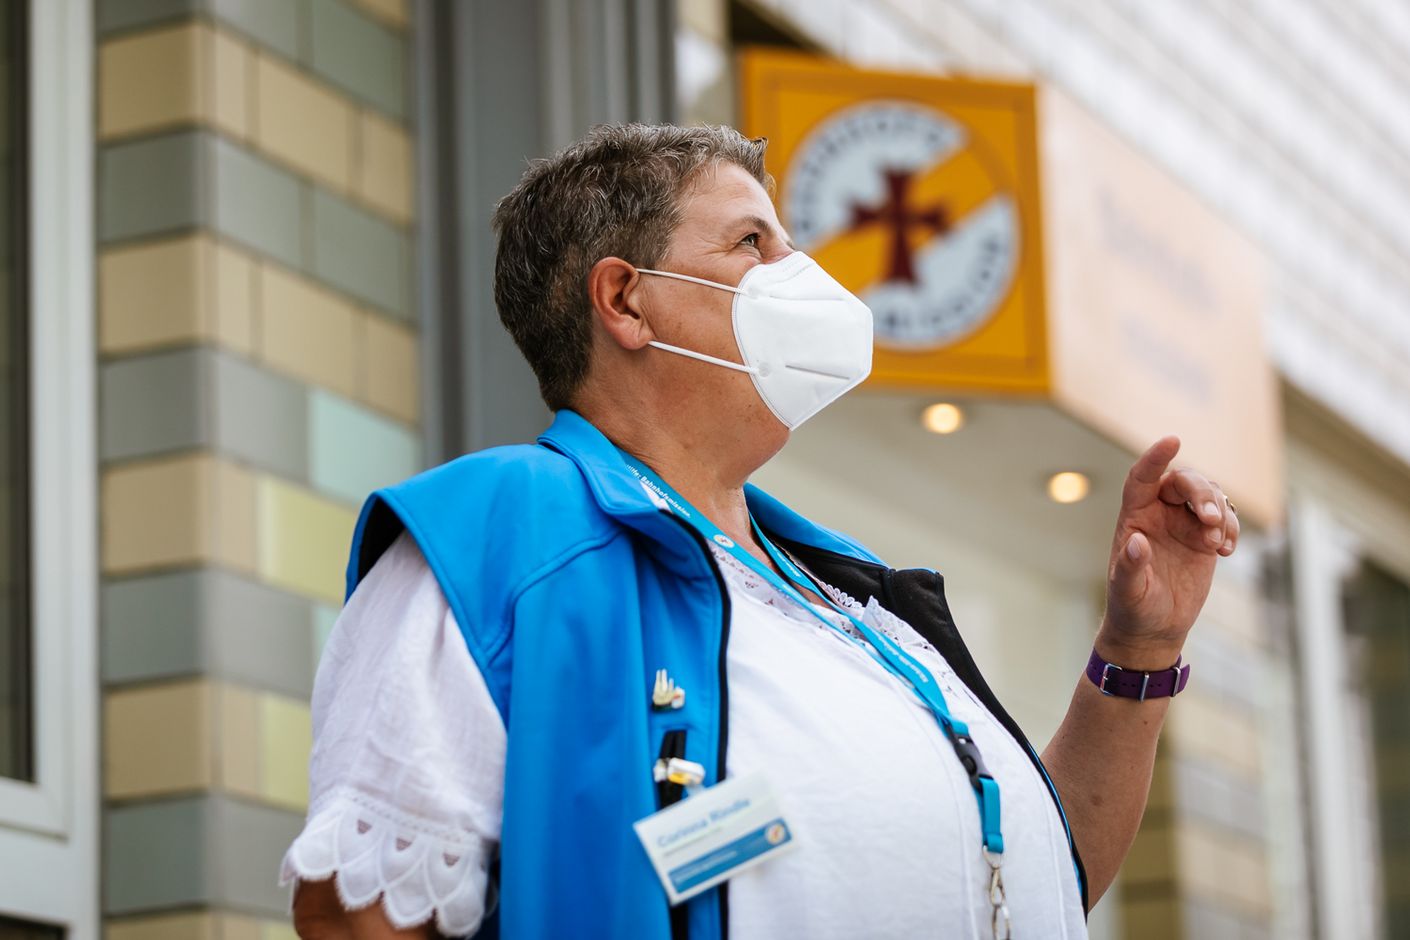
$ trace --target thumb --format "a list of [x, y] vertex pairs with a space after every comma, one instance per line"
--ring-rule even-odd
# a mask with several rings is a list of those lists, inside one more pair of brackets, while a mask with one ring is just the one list
[[1114, 597], [1128, 603], [1139, 601], [1145, 594], [1147, 589], [1152, 551], [1149, 541], [1143, 533], [1134, 532], [1128, 538], [1113, 562], [1109, 578], [1110, 584], [1109, 589]]

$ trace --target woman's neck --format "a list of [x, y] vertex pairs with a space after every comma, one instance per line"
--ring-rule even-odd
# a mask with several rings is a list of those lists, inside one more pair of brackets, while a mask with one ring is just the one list
[[747, 452], [741, 452], [742, 435], [732, 433], [727, 441], [697, 423], [652, 421], [639, 413], [627, 418], [619, 411], [583, 415], [617, 446], [643, 462], [692, 506], [738, 543], [755, 547], [743, 487], [758, 464]]

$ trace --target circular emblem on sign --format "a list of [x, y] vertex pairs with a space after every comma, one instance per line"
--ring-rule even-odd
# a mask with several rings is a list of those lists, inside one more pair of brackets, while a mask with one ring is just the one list
[[960, 123], [935, 108], [907, 101], [874, 101], [840, 110], [816, 126], [800, 143], [785, 172], [781, 198], [783, 221], [799, 248], [825, 261], [826, 268], [873, 309], [876, 343], [900, 349], [921, 350], [944, 347], [976, 331], [994, 315], [1012, 286], [1021, 247], [1018, 210], [1002, 172]]
[[783, 841], [787, 835], [787, 831], [785, 827], [782, 823], [774, 823], [767, 828], [765, 833], [766, 839], [771, 845], [777, 845]]

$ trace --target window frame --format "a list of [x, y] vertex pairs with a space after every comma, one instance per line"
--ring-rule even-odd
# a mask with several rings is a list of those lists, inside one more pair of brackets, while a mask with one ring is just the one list
[[98, 937], [99, 691], [97, 620], [98, 552], [97, 514], [94, 193], [94, 39], [91, 0], [28, 0], [28, 242], [24, 253], [29, 286], [30, 548], [34, 781], [0, 779], [0, 871], [0, 914], [62, 926], [72, 938]]

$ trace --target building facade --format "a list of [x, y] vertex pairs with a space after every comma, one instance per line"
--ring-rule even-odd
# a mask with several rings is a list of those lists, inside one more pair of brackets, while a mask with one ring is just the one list
[[[11, 0], [4, 4], [0, 165], [6, 175], [0, 269], [1, 518], [0, 623], [0, 938], [292, 938], [277, 862], [304, 819], [313, 670], [340, 606], [348, 535], [368, 491], [476, 447], [531, 438], [548, 417], [491, 304], [489, 211], [530, 158], [565, 144], [597, 120], [742, 122], [740, 52], [762, 46], [806, 52], [863, 67], [1024, 82], [1063, 95], [1263, 258], [1257, 313], [1276, 384], [1277, 477], [1257, 494], [1272, 506], [1221, 570], [1188, 651], [1195, 681], [1170, 711], [1144, 826], [1120, 879], [1091, 916], [1093, 937], [1397, 937], [1410, 928], [1410, 703], [1410, 326], [1410, 16], [1393, 0], [1154, 4], [1093, 0]], [[856, 534], [893, 562], [941, 569], [959, 626], [1000, 697], [1038, 745], [1056, 729], [1096, 628], [1116, 497], [1132, 452], [1089, 415], [1043, 399], [937, 388], [863, 389], [807, 424], [758, 481], [810, 515]], [[1059, 506], [1041, 488], [1050, 472], [1077, 469], [1091, 480], [1086, 499]], [[963, 408], [964, 427], [942, 437], [921, 429], [921, 409], [942, 399]], [[1238, 394], [1205, 403], [1210, 421], [1251, 406]], [[1162, 219], [1135, 217], [1165, 259]], [[1217, 282], [1219, 258], [1195, 257]], [[1197, 346], [1226, 338], [1206, 325]]]

